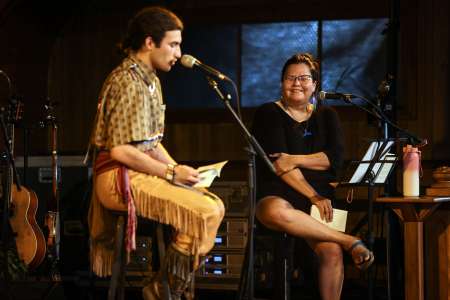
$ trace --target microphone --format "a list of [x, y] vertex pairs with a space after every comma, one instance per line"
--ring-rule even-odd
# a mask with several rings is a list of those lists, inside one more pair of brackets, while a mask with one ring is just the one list
[[354, 95], [346, 93], [340, 93], [330, 92], [320, 91], [319, 95], [319, 99], [322, 101], [326, 99], [331, 99], [344, 100], [348, 100], [353, 98], [357, 98]]
[[387, 96], [390, 91], [391, 87], [393, 83], [394, 76], [390, 74], [387, 74], [385, 79], [383, 80], [382, 81], [378, 87], [378, 95], [379, 97], [383, 97]]
[[190, 55], [184, 54], [181, 58], [180, 63], [185, 67], [189, 68], [193, 68], [194, 65], [200, 68], [206, 72], [212, 75], [213, 75], [221, 80], [225, 80], [230, 81], [232, 80], [217, 70], [205, 64], [204, 64], [197, 59]]

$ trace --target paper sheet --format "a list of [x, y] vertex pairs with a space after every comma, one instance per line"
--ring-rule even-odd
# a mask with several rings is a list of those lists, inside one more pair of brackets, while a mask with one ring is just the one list
[[220, 174], [223, 167], [228, 161], [223, 161], [221, 162], [209, 165], [199, 167], [197, 170], [199, 171], [200, 175], [200, 181], [193, 186], [195, 187], [210, 187], [212, 183], [216, 177], [220, 177]]
[[326, 225], [336, 230], [343, 232], [345, 233], [347, 216], [348, 212], [344, 210], [337, 209], [333, 208], [333, 220], [330, 222], [325, 222], [327, 221], [321, 219], [319, 210], [316, 205], [312, 205], [311, 207], [311, 211], [310, 215], [321, 223]]

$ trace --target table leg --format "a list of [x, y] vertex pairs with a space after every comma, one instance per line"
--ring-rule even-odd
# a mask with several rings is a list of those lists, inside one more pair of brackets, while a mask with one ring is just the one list
[[423, 222], [404, 222], [405, 255], [404, 262], [405, 260], [405, 300], [424, 300], [424, 275], [423, 252]]

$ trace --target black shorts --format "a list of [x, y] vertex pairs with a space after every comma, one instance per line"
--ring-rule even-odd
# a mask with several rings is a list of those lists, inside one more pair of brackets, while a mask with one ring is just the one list
[[[290, 203], [294, 208], [302, 211], [308, 214], [310, 213], [311, 201], [306, 197], [295, 190], [281, 180], [275, 181], [267, 181], [258, 183], [256, 187], [257, 195], [257, 201], [265, 197], [270, 196], [276, 196], [284, 199]], [[334, 189], [330, 184], [323, 182], [325, 183], [310, 183], [318, 194], [331, 200], [333, 207], [334, 197]]]

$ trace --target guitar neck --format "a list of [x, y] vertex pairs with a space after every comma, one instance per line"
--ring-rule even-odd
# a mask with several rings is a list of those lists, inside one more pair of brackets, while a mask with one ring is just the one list
[[10, 207], [12, 202], [11, 193], [12, 192], [11, 187], [15, 180], [19, 189], [20, 189], [20, 181], [16, 171], [15, 165], [13, 157], [14, 157], [14, 119], [11, 118], [11, 115], [16, 116], [16, 114], [11, 112], [12, 108], [11, 107], [8, 116], [8, 122], [5, 121], [4, 114], [0, 114], [0, 118], [6, 150], [7, 162], [6, 168], [5, 189], [5, 197], [8, 208]]
[[59, 212], [59, 183], [60, 177], [58, 165], [57, 141], [57, 128], [56, 124], [52, 124], [51, 131], [51, 147], [52, 169], [52, 198], [50, 201], [53, 203], [49, 203], [49, 207], [53, 207], [53, 211]]

